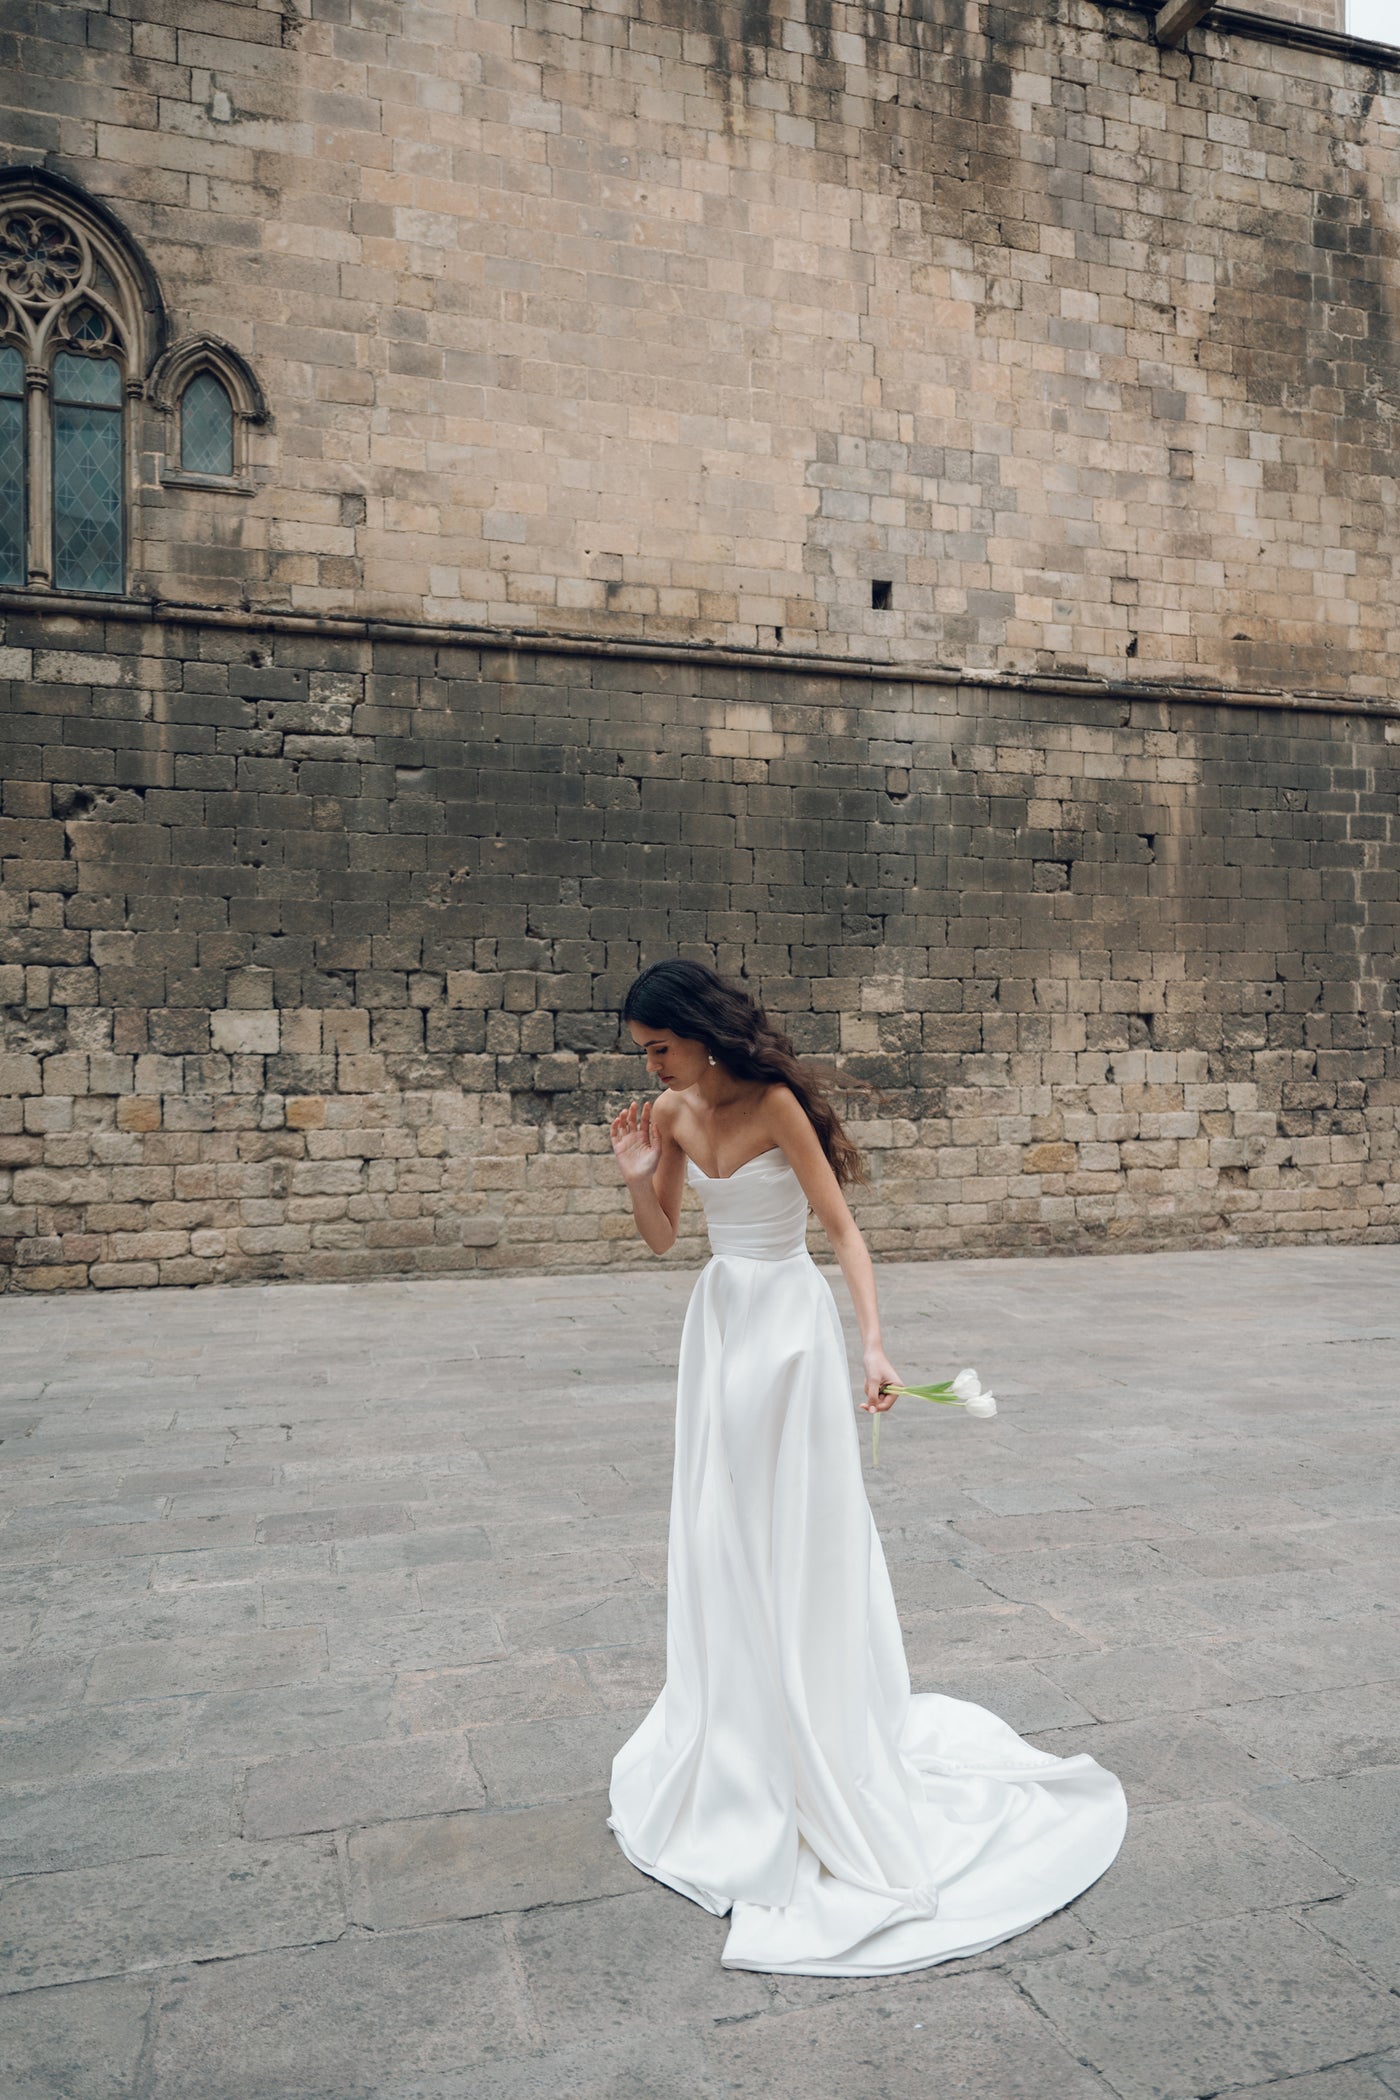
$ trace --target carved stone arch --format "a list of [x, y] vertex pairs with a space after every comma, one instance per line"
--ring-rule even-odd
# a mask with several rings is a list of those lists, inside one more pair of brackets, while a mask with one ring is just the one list
[[24, 359], [23, 401], [19, 425], [10, 394], [0, 511], [5, 523], [0, 574], [6, 583], [120, 597], [140, 559], [142, 523], [138, 487], [140, 404], [148, 372], [166, 346], [166, 313], [157, 278], [139, 244], [111, 209], [72, 181], [41, 166], [0, 168], [0, 343]]
[[158, 280], [140, 245], [109, 207], [66, 178], [38, 166], [0, 168], [0, 328], [23, 341], [31, 362], [40, 363], [55, 331], [63, 332], [63, 319], [87, 301], [109, 316], [129, 387], [139, 387], [166, 344], [167, 318]]
[[[246, 360], [233, 346], [209, 334], [182, 339], [171, 346], [150, 376], [149, 393], [153, 406], [164, 419], [166, 434], [161, 478], [166, 484], [235, 487], [247, 494], [252, 491], [247, 479], [247, 429], [269, 421], [267, 405], [256, 375]], [[228, 477], [186, 473], [180, 441], [180, 406], [188, 386], [202, 373], [212, 374], [223, 387], [231, 405], [233, 417], [233, 471]]]
[[201, 369], [211, 371], [220, 379], [231, 399], [235, 414], [250, 423], [261, 424], [269, 419], [265, 398], [252, 368], [235, 348], [210, 334], [181, 339], [169, 348], [149, 378], [150, 394], [156, 406], [171, 413], [189, 382]]

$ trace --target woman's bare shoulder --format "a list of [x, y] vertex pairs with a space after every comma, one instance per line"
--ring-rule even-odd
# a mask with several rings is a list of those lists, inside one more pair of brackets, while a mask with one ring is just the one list
[[808, 1126], [806, 1112], [789, 1086], [782, 1082], [773, 1082], [765, 1087], [760, 1107], [765, 1121], [777, 1134]]

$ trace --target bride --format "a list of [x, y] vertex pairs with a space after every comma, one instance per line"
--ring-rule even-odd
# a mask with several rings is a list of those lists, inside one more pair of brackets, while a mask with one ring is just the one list
[[845, 1349], [834, 1298], [804, 1247], [809, 1205], [822, 1224], [847, 1282], [863, 1341], [865, 1411], [888, 1410], [900, 1379], [883, 1347], [872, 1261], [842, 1193], [860, 1158], [824, 1093], [759, 1006], [704, 965], [672, 960], [646, 968], [628, 991], [622, 1014], [663, 1095], [614, 1118], [610, 1135], [642, 1239], [657, 1254], [673, 1246], [687, 1177], [705, 1209], [713, 1257], [696, 1283], [681, 1337], [668, 1573], [667, 1676], [661, 1696], [613, 1763], [610, 1828], [638, 1868], [730, 1922], [724, 1965], [759, 1971], [852, 1976], [907, 1971], [977, 1952], [1024, 1930], [1073, 1899], [1110, 1866], [1123, 1837], [1126, 1810], [1119, 1782], [1085, 1754], [1062, 1759], [1032, 1749], [992, 1712], [939, 1694], [911, 1696], [895, 1603], [863, 1485]]

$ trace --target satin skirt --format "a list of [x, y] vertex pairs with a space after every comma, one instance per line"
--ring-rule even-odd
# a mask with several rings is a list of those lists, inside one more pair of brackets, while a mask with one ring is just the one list
[[1107, 1869], [1122, 1842], [1127, 1817], [1120, 1783], [1086, 1754], [1061, 1760], [1031, 1748], [998, 1716], [962, 1700], [911, 1693], [894, 1598], [864, 1488], [845, 1346], [831, 1290], [805, 1251], [777, 1261], [718, 1254], [696, 1282], [681, 1341], [668, 1564], [667, 1677], [659, 1699], [613, 1762], [609, 1822], [625, 1854], [639, 1869], [718, 1915], [731, 1915], [724, 1965], [778, 1973], [861, 1975], [913, 1970], [989, 1948], [1064, 1906]]

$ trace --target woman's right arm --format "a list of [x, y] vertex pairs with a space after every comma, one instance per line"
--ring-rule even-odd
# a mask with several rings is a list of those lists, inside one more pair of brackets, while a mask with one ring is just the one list
[[630, 1196], [637, 1230], [652, 1252], [659, 1254], [669, 1252], [677, 1237], [684, 1181], [684, 1155], [669, 1133], [659, 1107], [646, 1102], [639, 1111], [635, 1101], [610, 1124], [611, 1144]]

